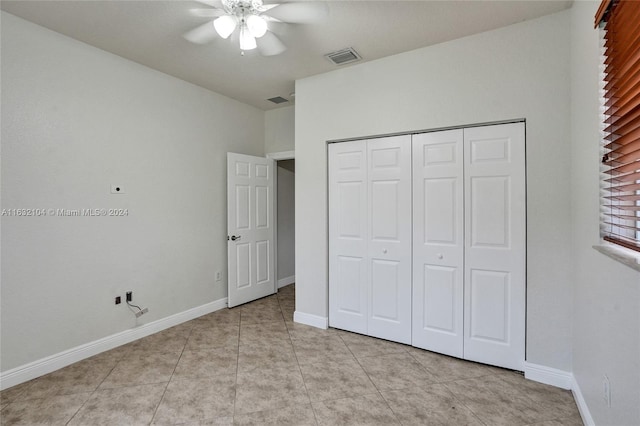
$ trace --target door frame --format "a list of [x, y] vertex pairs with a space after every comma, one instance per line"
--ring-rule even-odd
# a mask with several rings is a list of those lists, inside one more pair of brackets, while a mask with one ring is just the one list
[[[285, 151], [266, 153], [265, 158], [272, 159], [276, 162], [276, 169], [274, 175], [274, 188], [272, 201], [275, 207], [275, 214], [274, 227], [275, 239], [274, 237], [275, 245], [274, 249], [275, 255], [275, 263], [274, 267], [275, 273], [275, 293], [279, 292], [278, 277], [278, 228], [277, 224], [278, 220], [278, 183], [277, 162], [283, 160], [295, 160], [295, 153], [295, 150]], [[294, 250], [295, 248], [295, 242], [294, 244]]]

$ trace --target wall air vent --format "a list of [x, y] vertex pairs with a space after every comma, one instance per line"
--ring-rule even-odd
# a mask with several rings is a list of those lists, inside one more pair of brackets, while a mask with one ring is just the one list
[[273, 103], [278, 104], [289, 102], [288, 100], [280, 96], [276, 96], [278, 97], [275, 97], [267, 99], [269, 101]]
[[324, 56], [336, 65], [341, 65], [354, 62], [361, 60], [360, 55], [352, 48], [348, 48], [327, 54]]

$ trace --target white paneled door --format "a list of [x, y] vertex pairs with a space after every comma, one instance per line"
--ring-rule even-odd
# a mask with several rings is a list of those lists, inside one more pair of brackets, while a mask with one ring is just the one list
[[228, 306], [233, 307], [275, 293], [274, 240], [275, 217], [274, 202], [274, 160], [235, 153], [227, 153], [227, 199], [228, 245]]
[[525, 354], [525, 298], [526, 192], [524, 122], [464, 129], [465, 159], [465, 296], [464, 355], [465, 359], [522, 370]]
[[329, 215], [330, 251], [329, 270], [330, 326], [405, 343], [411, 343], [411, 169], [410, 135], [329, 145]]
[[329, 230], [330, 237], [329, 242], [329, 283], [330, 312], [329, 316], [330, 326], [367, 335], [368, 327], [368, 292], [369, 270], [367, 266], [368, 215], [367, 196], [367, 158], [366, 140], [347, 143], [329, 145], [329, 207], [330, 211]]
[[463, 147], [463, 129], [412, 135], [413, 187], [413, 310], [412, 333], [414, 346], [457, 357], [463, 357], [463, 292], [464, 270], [464, 237], [463, 168], [464, 164]]
[[525, 135], [524, 123], [513, 123], [329, 144], [329, 324], [334, 327], [395, 341], [461, 358], [522, 371], [525, 357], [526, 225]]
[[368, 240], [367, 244], [369, 276], [369, 306], [368, 334], [372, 336], [409, 344], [411, 343], [411, 169], [411, 136], [401, 136], [375, 139], [367, 141], [367, 153], [368, 173], [367, 180]]

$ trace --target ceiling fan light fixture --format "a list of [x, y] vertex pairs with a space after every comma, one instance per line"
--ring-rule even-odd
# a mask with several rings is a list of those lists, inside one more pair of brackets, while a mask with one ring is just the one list
[[224, 15], [214, 20], [214, 26], [216, 31], [223, 39], [227, 39], [235, 30], [237, 25], [236, 17], [229, 15]]
[[235, 43], [239, 41], [242, 56], [246, 50], [257, 49], [262, 56], [272, 56], [277, 55], [285, 51], [286, 47], [278, 37], [271, 30], [270, 23], [274, 22], [287, 24], [302, 23], [309, 23], [325, 15], [327, 11], [327, 6], [324, 1], [292, 0], [281, 0], [284, 3], [273, 3], [280, 0], [270, 0], [266, 5], [262, 0], [195, 0], [210, 6], [210, 9], [197, 9], [197, 15], [215, 19], [193, 29], [182, 36], [194, 43], [203, 44], [212, 40], [218, 36], [223, 39], [232, 39]]
[[250, 15], [247, 19], [246, 23], [249, 31], [253, 37], [258, 38], [264, 36], [267, 30], [267, 23], [263, 17], [256, 15]]
[[240, 44], [240, 49], [243, 51], [255, 49], [257, 46], [256, 40], [249, 30], [245, 24], [240, 27], [240, 36], [239, 40]]

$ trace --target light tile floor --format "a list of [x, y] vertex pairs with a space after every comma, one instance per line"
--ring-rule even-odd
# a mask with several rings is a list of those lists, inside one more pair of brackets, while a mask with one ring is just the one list
[[67, 424], [72, 425], [230, 425], [427, 425], [583, 425], [570, 392], [526, 380], [519, 373], [460, 360], [399, 344], [333, 329], [322, 330], [293, 323], [295, 288], [291, 285], [281, 289], [277, 296], [268, 297], [237, 308], [218, 311], [72, 365], [42, 377], [6, 390], [0, 394], [1, 425]]

